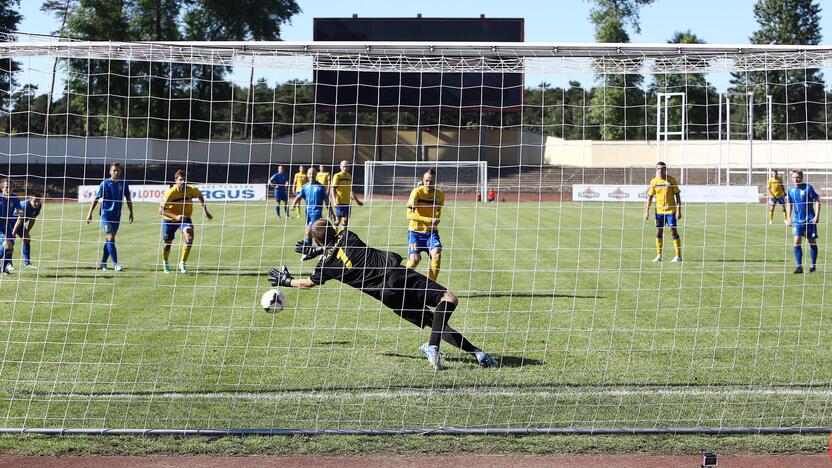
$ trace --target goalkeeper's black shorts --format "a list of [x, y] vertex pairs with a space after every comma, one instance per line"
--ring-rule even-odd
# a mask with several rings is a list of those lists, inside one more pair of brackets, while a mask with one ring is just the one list
[[420, 327], [431, 327], [433, 314], [428, 307], [436, 307], [447, 291], [445, 287], [414, 270], [399, 266], [393, 269], [386, 275], [385, 288], [380, 294], [382, 303], [393, 310], [396, 314], [408, 321]]

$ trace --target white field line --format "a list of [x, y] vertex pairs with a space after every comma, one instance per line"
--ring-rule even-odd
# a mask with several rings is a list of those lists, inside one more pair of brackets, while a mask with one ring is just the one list
[[262, 393], [240, 392], [210, 392], [206, 393], [192, 392], [124, 393], [51, 393], [42, 392], [14, 394], [10, 399], [23, 398], [42, 398], [76, 400], [183, 400], [190, 399], [201, 400], [222, 399], [237, 400], [241, 399], [264, 400], [318, 400], [341, 399], [379, 399], [421, 397], [481, 397], [535, 398], [640, 397], [649, 399], [656, 397], [758, 397], [762, 396], [783, 397], [811, 397], [832, 398], [832, 389], [792, 389], [788, 388], [754, 389], [739, 388], [723, 389], [631, 389], [621, 388], [617, 389], [583, 390], [571, 388], [556, 391], [496, 390], [461, 389], [439, 390], [435, 389], [415, 390], [346, 391], [336, 390], [329, 392], [266, 392]]

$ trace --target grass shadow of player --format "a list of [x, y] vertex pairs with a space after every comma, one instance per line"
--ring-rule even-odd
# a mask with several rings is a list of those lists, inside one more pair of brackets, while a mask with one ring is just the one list
[[[529, 366], [538, 366], [543, 365], [543, 361], [536, 359], [519, 356], [491, 354], [499, 362], [501, 367], [506, 368], [519, 368]], [[425, 358], [420, 354], [381, 353], [383, 356], [406, 359], [417, 360], [424, 360]], [[475, 360], [469, 356], [447, 356], [443, 359], [447, 362], [454, 362], [476, 364]]]
[[551, 293], [522, 293], [502, 292], [500, 293], [484, 293], [462, 294], [457, 294], [458, 297], [463, 298], [501, 298], [505, 297], [526, 298], [560, 298], [583, 299], [604, 299], [604, 296], [592, 295], [565, 294]]

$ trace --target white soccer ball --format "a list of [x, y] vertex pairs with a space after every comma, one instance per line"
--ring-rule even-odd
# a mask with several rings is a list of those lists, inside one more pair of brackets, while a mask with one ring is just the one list
[[261, 305], [266, 312], [273, 313], [281, 311], [285, 306], [285, 297], [281, 291], [277, 289], [270, 289], [263, 294], [260, 301]]

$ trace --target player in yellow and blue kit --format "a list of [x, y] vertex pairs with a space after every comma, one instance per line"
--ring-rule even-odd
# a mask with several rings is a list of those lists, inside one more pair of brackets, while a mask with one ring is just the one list
[[[310, 182], [305, 166], [301, 165], [299, 168], [298, 172], [294, 174], [293, 181], [293, 191], [292, 195], [296, 196], [300, 193], [302, 188], [306, 183]], [[300, 209], [299, 205], [295, 205], [293, 204], [297, 219], [300, 217]]]
[[101, 223], [105, 233], [105, 243], [99, 269], [106, 271], [108, 259], [112, 258], [115, 271], [123, 270], [118, 261], [117, 251], [115, 242], [121, 220], [122, 200], [126, 201], [129, 212], [129, 223], [134, 221], [131, 193], [128, 182], [120, 179], [122, 169], [120, 163], [112, 163], [109, 170], [110, 178], [103, 181], [99, 186], [86, 218], [87, 224], [91, 222], [94, 210], [100, 198], [101, 201]]
[[351, 214], [351, 197], [360, 206], [364, 205], [357, 197], [352, 189], [352, 177], [348, 170], [348, 163], [345, 159], [340, 162], [340, 171], [333, 176], [330, 194], [332, 198], [332, 202], [335, 206], [335, 221], [334, 225], [337, 231], [340, 223], [346, 229], [349, 223], [349, 219]]
[[172, 245], [177, 230], [182, 230], [184, 237], [184, 243], [181, 249], [179, 268], [180, 273], [188, 273], [186, 263], [189, 257], [195, 234], [195, 228], [192, 221], [193, 199], [197, 198], [208, 221], [214, 219], [208, 210], [203, 196], [197, 187], [186, 184], [186, 172], [180, 169], [175, 174], [175, 183], [165, 193], [160, 204], [160, 213], [163, 217], [162, 228], [162, 238], [164, 243], [163, 252], [163, 270], [166, 274], [170, 273], [169, 258]]
[[331, 173], [327, 171], [325, 165], [321, 164], [316, 175], [316, 180], [324, 187], [328, 190], [330, 186], [331, 180]]
[[11, 274], [14, 269], [11, 264], [11, 260], [13, 255], [15, 236], [14, 232], [15, 226], [19, 219], [18, 212], [21, 208], [19, 197], [13, 193], [12, 182], [7, 178], [0, 180], [0, 269], [4, 273]]
[[678, 231], [677, 222], [682, 219], [680, 189], [677, 180], [666, 173], [666, 163], [658, 162], [656, 166], [656, 177], [651, 179], [647, 194], [647, 199], [644, 214], [644, 220], [648, 220], [651, 204], [654, 198], [656, 199], [656, 243], [657, 255], [652, 262], [662, 262], [663, 234], [665, 226], [670, 228], [674, 245], [675, 256], [671, 262], [682, 262], [681, 251], [681, 241]]
[[303, 254], [302, 260], [308, 260], [317, 256], [323, 253], [322, 249], [316, 248], [313, 244], [311, 234], [309, 229], [315, 221], [323, 218], [323, 206], [326, 205], [329, 217], [334, 219], [334, 214], [329, 199], [326, 188], [316, 179], [317, 171], [313, 166], [308, 169], [308, 182], [302, 187], [293, 201], [292, 205], [295, 207], [299, 204], [300, 200], [306, 200], [306, 219], [305, 240], [299, 241], [296, 245], [296, 251]]
[[24, 269], [37, 268], [31, 264], [31, 233], [37, 218], [41, 212], [43, 204], [39, 193], [34, 191], [29, 191], [27, 200], [24, 201], [18, 211], [18, 218], [14, 230], [15, 235], [21, 238], [22, 242], [23, 264]]
[[782, 206], [784, 223], [788, 224], [785, 199], [786, 193], [783, 181], [778, 175], [777, 170], [771, 169], [770, 178], [767, 182], [767, 189], [770, 197], [769, 224], [773, 224], [773, 214], [778, 203]]
[[425, 251], [429, 253], [431, 259], [428, 277], [432, 280], [436, 280], [440, 271], [442, 246], [438, 230], [441, 214], [445, 199], [444, 193], [435, 186], [436, 174], [434, 170], [430, 169], [422, 175], [422, 184], [412, 190], [407, 202], [407, 217], [409, 221], [408, 232], [408, 268], [416, 268], [421, 260], [421, 252]]
[[288, 179], [285, 173], [284, 166], [280, 165], [277, 169], [277, 173], [273, 174], [269, 180], [269, 185], [274, 187], [274, 197], [276, 205], [276, 211], [278, 219], [282, 218], [280, 208], [281, 202], [284, 206], [286, 219], [289, 220], [288, 191]]
[[795, 169], [790, 173], [794, 185], [788, 189], [787, 204], [788, 216], [793, 227], [794, 253], [796, 263], [795, 274], [803, 273], [802, 260], [803, 255], [802, 244], [802, 237], [806, 237], [810, 246], [811, 266], [808, 272], [812, 273], [816, 271], [818, 248], [816, 242], [818, 237], [817, 224], [819, 220], [821, 205], [819, 196], [812, 186], [803, 181], [803, 171]]

